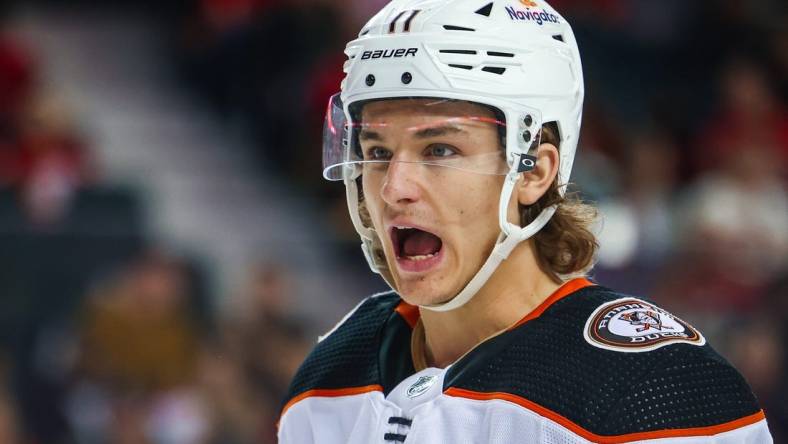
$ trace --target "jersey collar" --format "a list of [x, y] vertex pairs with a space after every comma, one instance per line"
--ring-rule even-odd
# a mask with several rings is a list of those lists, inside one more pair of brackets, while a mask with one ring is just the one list
[[[412, 329], [411, 338], [411, 355], [414, 366], [417, 372], [427, 368], [427, 364], [425, 344], [425, 334], [418, 307], [413, 305], [408, 304], [403, 301], [394, 309], [405, 320]], [[506, 332], [514, 330], [527, 322], [537, 318], [543, 314], [548, 308], [557, 302], [583, 288], [596, 285], [585, 277], [581, 277], [567, 281], [539, 305], [520, 320], [510, 327], [482, 341], [471, 349], [472, 350], [491, 338]]]

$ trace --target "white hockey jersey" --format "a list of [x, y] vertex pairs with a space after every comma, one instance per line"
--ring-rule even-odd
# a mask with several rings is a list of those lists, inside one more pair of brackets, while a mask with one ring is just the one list
[[644, 442], [651, 443], [765, 444], [772, 442], [763, 413], [743, 377], [707, 344], [701, 333], [687, 323], [647, 301], [621, 295], [580, 278], [569, 282], [508, 331], [487, 340], [446, 369], [427, 368], [417, 372], [411, 358], [411, 333], [418, 320], [418, 311], [391, 292], [367, 299], [315, 348], [296, 374], [282, 410], [278, 431], [280, 444], [370, 444], [377, 443], [474, 444], [534, 443], [555, 444]]

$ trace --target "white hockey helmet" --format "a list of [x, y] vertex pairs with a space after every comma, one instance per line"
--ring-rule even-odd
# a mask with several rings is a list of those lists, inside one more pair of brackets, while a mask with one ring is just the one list
[[380, 274], [394, 289], [394, 283], [381, 248], [381, 242], [373, 228], [364, 224], [359, 215], [359, 193], [357, 180], [361, 173], [359, 154], [353, 146], [353, 105], [374, 100], [397, 98], [432, 98], [468, 101], [492, 107], [505, 121], [505, 142], [506, 176], [500, 196], [499, 213], [500, 237], [487, 261], [459, 294], [447, 302], [423, 308], [445, 312], [461, 306], [472, 298], [516, 245], [537, 233], [555, 213], [555, 207], [547, 208], [532, 222], [523, 228], [506, 220], [508, 203], [518, 176], [533, 167], [542, 123], [554, 122], [560, 139], [559, 185], [568, 184], [579, 135], [584, 89], [579, 51], [571, 28], [565, 19], [543, 0], [393, 0], [365, 25], [358, 38], [348, 43], [341, 92], [330, 99], [324, 131], [324, 175], [328, 180], [344, 180], [351, 219], [362, 240], [362, 248], [372, 270]]

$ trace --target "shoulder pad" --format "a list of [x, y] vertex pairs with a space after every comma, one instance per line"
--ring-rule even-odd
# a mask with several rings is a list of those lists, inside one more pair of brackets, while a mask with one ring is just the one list
[[[563, 417], [584, 430], [597, 435], [614, 436], [672, 428], [707, 427], [738, 419], [759, 411], [755, 398], [741, 375], [708, 345], [697, 330], [650, 302], [629, 297], [600, 286], [582, 289], [548, 307], [541, 315], [522, 324], [512, 331], [489, 340], [471, 352], [450, 370], [444, 386], [480, 393], [506, 393], [526, 400]], [[659, 319], [655, 321], [636, 315], [628, 316], [635, 324], [620, 319], [610, 330], [624, 338], [637, 337], [637, 329], [649, 324], [648, 331], [677, 331], [683, 327], [687, 337], [659, 336], [648, 347], [639, 349], [602, 347], [588, 340], [588, 328], [601, 325], [602, 321], [622, 314], [648, 312]]]
[[307, 391], [317, 389], [340, 389], [377, 384], [380, 378], [377, 360], [379, 345], [378, 334], [401, 299], [393, 292], [387, 292], [367, 298], [356, 307], [335, 327], [321, 338], [319, 342], [301, 365], [289, 387], [285, 402]]
[[678, 345], [663, 348], [653, 353], [657, 359], [647, 371], [631, 380], [626, 390], [618, 395], [618, 402], [607, 412], [606, 419], [600, 429], [608, 436], [643, 431], [671, 429], [694, 429], [717, 426], [757, 414], [761, 410], [749, 386], [739, 372], [709, 346], [693, 347]]

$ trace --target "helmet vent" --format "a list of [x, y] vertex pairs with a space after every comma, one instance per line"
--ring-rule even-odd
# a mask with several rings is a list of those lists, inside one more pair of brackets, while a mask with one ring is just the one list
[[481, 15], [488, 17], [490, 16], [492, 10], [493, 4], [492, 2], [477, 10], [475, 13]]
[[562, 35], [558, 34], [559, 35], [553, 35], [552, 38], [558, 41], [564, 42], [564, 39]]
[[511, 53], [497, 52], [493, 51], [489, 51], [488, 50], [487, 55], [497, 57], [504, 57], [513, 58], [515, 54]]
[[461, 69], [470, 70], [473, 68], [471, 65], [466, 65], [452, 64], [447, 65], [453, 68], [457, 68]]
[[504, 74], [506, 70], [506, 68], [500, 67], [494, 67], [486, 66], [482, 68], [482, 71], [488, 72], [500, 75]]
[[475, 29], [457, 26], [451, 25], [443, 25], [444, 30], [457, 31], [466, 31], [475, 32]]
[[475, 55], [477, 54], [477, 51], [473, 50], [457, 50], [447, 49], [445, 50], [439, 50], [440, 53], [454, 54]]
[[358, 35], [362, 36], [367, 35], [370, 31], [370, 29], [366, 29], [364, 30]]

